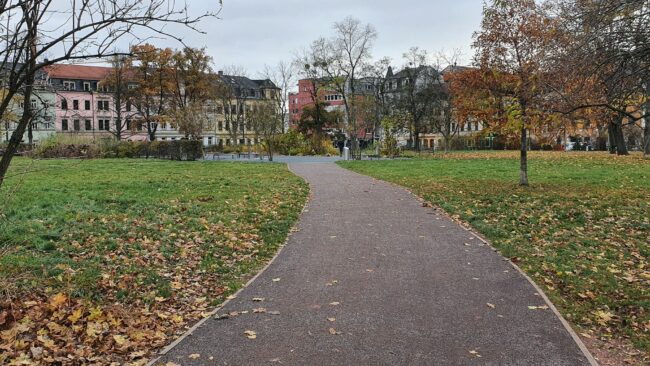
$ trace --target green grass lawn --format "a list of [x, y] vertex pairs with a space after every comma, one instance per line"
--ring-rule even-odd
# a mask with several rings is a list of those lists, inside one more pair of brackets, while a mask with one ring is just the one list
[[578, 327], [583, 336], [604, 339], [628, 339], [645, 354], [650, 350], [650, 268], [647, 260], [650, 255], [650, 160], [642, 160], [639, 156], [619, 158], [605, 154], [533, 153], [530, 159], [530, 188], [518, 187], [518, 161], [516, 153], [466, 153], [440, 158], [407, 161], [343, 162], [341, 166], [407, 187], [427, 200], [468, 223], [488, 238], [503, 255], [512, 259], [541, 286], [568, 320]]
[[156, 347], [164, 346], [177, 331], [206, 314], [211, 308], [237, 289], [276, 253], [299, 214], [308, 194], [308, 185], [288, 171], [285, 165], [123, 160], [33, 161], [19, 158], [12, 167], [5, 185], [0, 190], [0, 331], [0, 359], [0, 364], [23, 357], [34, 357], [31, 347], [43, 349], [38, 362], [46, 364], [70, 353], [78, 359], [100, 355], [102, 361], [144, 361]]

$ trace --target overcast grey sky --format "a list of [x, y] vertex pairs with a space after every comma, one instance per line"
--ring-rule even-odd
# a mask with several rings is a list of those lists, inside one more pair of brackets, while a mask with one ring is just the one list
[[[434, 53], [443, 50], [450, 51], [457, 48], [463, 51], [465, 63], [471, 62], [471, 50], [472, 34], [480, 26], [482, 2], [478, 0], [338, 0], [317, 1], [297, 0], [224, 0], [224, 6], [220, 15], [222, 19], [205, 22], [200, 26], [208, 34], [197, 35], [187, 31], [186, 42], [193, 47], [206, 47], [213, 57], [217, 68], [230, 65], [238, 65], [245, 68], [250, 76], [255, 76], [262, 71], [265, 64], [272, 65], [281, 60], [291, 60], [296, 52], [304, 48], [319, 37], [332, 35], [332, 24], [350, 15], [375, 26], [379, 34], [373, 53], [375, 59], [387, 56], [392, 57], [394, 66], [401, 66], [403, 53], [414, 45]], [[217, 0], [191, 0], [190, 5], [193, 13], [200, 9], [215, 8]]]

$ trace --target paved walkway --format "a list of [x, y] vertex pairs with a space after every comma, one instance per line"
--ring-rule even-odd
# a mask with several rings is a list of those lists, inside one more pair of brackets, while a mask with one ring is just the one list
[[[218, 313], [249, 312], [225, 319], [211, 318], [163, 357], [161, 363], [170, 361], [183, 365], [534, 365], [589, 365], [588, 361], [569, 333], [528, 281], [507, 262], [470, 233], [430, 208], [426, 208], [403, 189], [350, 172], [331, 164], [294, 164], [290, 168], [312, 184], [312, 200], [287, 245], [269, 268]], [[249, 330], [255, 332], [256, 339], [248, 339], [244, 333]], [[265, 308], [267, 313], [254, 313], [253, 308]], [[189, 359], [190, 354], [198, 354], [201, 358]], [[253, 298], [264, 298], [260, 303]]]

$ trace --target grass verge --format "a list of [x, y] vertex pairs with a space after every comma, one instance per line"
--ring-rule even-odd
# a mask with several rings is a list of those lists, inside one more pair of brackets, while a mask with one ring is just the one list
[[308, 186], [283, 165], [125, 160], [61, 161], [33, 161], [18, 159], [9, 173], [9, 178], [0, 191], [3, 202], [0, 211], [0, 363], [47, 364], [57, 363], [144, 364], [149, 356], [238, 289], [275, 254], [300, 214], [308, 193]]
[[531, 188], [518, 187], [518, 161], [516, 153], [504, 152], [451, 154], [444, 157], [408, 161], [342, 162], [342, 166], [358, 172], [407, 187], [457, 218], [467, 222], [488, 238], [503, 255], [513, 260], [541, 286], [563, 314], [585, 338], [596, 338], [602, 341], [629, 340], [639, 351], [632, 353], [633, 362], [647, 362], [650, 349], [650, 269], [647, 264], [650, 253], [650, 162], [638, 156], [620, 157], [597, 153], [533, 153], [529, 160]]

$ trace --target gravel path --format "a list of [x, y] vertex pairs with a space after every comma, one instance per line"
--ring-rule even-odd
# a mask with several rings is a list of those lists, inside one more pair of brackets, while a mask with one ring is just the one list
[[[210, 318], [154, 364], [176, 363], [183, 365], [590, 365], [589, 361], [560, 320], [524, 276], [488, 246], [444, 215], [424, 206], [404, 189], [342, 169], [334, 164], [307, 164], [291, 164], [291, 169], [311, 183], [312, 199], [287, 245], [272, 264], [217, 314], [241, 313], [224, 319]], [[266, 312], [254, 313], [262, 307]]]

